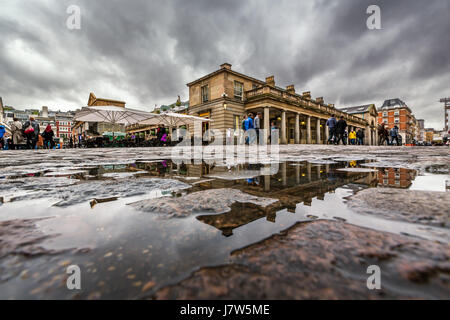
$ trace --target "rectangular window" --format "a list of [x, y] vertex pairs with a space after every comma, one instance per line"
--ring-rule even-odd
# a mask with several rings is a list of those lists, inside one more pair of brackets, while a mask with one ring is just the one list
[[243, 83], [236, 81], [234, 83], [234, 97], [240, 99], [242, 99], [243, 95]]
[[388, 114], [385, 110], [383, 113], [383, 117], [387, 117], [388, 115]]
[[400, 111], [399, 110], [395, 110], [394, 115], [399, 115], [400, 113]]
[[209, 86], [207, 85], [201, 87], [201, 91], [202, 103], [209, 101]]
[[385, 119], [382, 121], [386, 124], [388, 124], [388, 120], [386, 119]]
[[394, 123], [399, 123], [400, 121], [398, 117], [397, 116], [394, 120]]
[[258, 87], [259, 86], [255, 83], [252, 84], [252, 89], [257, 89]]

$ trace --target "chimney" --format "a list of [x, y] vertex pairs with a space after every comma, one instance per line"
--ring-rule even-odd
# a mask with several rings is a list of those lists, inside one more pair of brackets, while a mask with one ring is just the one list
[[221, 69], [226, 69], [231, 70], [232, 65], [228, 63], [224, 63], [221, 65], [220, 66]]
[[309, 91], [305, 92], [302, 93], [303, 98], [310, 99], [311, 99], [311, 92]]
[[48, 108], [47, 106], [43, 106], [42, 109], [41, 116], [44, 117], [48, 117]]
[[286, 87], [286, 91], [291, 94], [295, 94], [295, 89], [294, 85], [289, 85]]
[[329, 104], [330, 109], [331, 108], [335, 108], [335, 105], [333, 104]]
[[323, 97], [318, 97], [317, 99], [316, 97], [316, 102], [320, 104], [324, 104], [324, 100]]
[[275, 80], [273, 74], [272, 76], [266, 77], [266, 83], [270, 86], [275, 86]]

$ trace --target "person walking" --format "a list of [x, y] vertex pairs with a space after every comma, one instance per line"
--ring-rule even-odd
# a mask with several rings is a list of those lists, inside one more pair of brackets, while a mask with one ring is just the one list
[[259, 111], [254, 119], [254, 128], [256, 131], [256, 142], [259, 143], [260, 143], [260, 131], [259, 131], [261, 128], [261, 119], [262, 115]]
[[360, 145], [364, 145], [364, 131], [360, 129], [359, 128], [356, 134], [357, 140], [357, 144]]
[[390, 141], [390, 145], [394, 145], [394, 139], [398, 147], [400, 145], [399, 141], [399, 137], [398, 128], [399, 127], [395, 126], [390, 130], [389, 134], [391, 139]]
[[30, 119], [24, 123], [23, 128], [24, 132], [27, 142], [27, 148], [30, 149], [35, 149], [36, 147], [37, 142], [39, 138], [39, 134], [40, 130], [39, 124], [35, 121], [34, 117], [30, 117]]
[[335, 144], [338, 145], [340, 144], [338, 143], [342, 140], [343, 145], [346, 145], [347, 143], [346, 134], [347, 122], [345, 121], [343, 116], [341, 116], [339, 121], [336, 124], [336, 132], [337, 138]]
[[248, 116], [244, 122], [244, 130], [246, 134], [247, 132], [247, 137], [245, 138], [245, 142], [246, 144], [250, 144], [254, 138], [249, 136], [252, 135], [252, 132], [248, 130], [254, 129], [253, 113], [249, 113]]
[[272, 120], [270, 130], [270, 134], [268, 138], [268, 139], [271, 144], [278, 144], [278, 140], [274, 142], [276, 142], [277, 143], [273, 143], [272, 139], [278, 137], [277, 129], [278, 131], [278, 129], [275, 122], [273, 121]]
[[13, 150], [17, 150], [18, 149], [20, 144], [22, 144], [24, 139], [22, 129], [22, 124], [19, 120], [18, 118], [13, 118], [13, 124], [11, 125], [12, 143], [12, 148]]
[[0, 150], [3, 150], [5, 147], [5, 140], [6, 130], [4, 125], [0, 125]]
[[327, 120], [326, 124], [328, 128], [329, 132], [329, 137], [327, 143], [332, 143], [336, 141], [336, 127], [337, 121], [334, 114]]
[[358, 131], [356, 133], [356, 140], [359, 146], [363, 146], [364, 144], [364, 131], [360, 129], [358, 129]]
[[244, 135], [245, 137], [245, 122], [247, 118], [247, 116], [246, 114], [242, 116], [241, 121], [241, 127], [239, 131], [239, 144], [244, 144], [245, 142]]
[[47, 149], [53, 149], [54, 145], [54, 133], [51, 127], [51, 125], [47, 125], [47, 126], [42, 135], [42, 136], [44, 140], [44, 148]]
[[233, 145], [233, 137], [234, 135], [233, 130], [234, 129], [228, 128], [226, 132], [226, 144], [229, 145]]
[[356, 133], [354, 129], [350, 131], [349, 134], [348, 139], [349, 137], [349, 144], [354, 145], [356, 145]]
[[38, 134], [38, 138], [36, 144], [36, 149], [39, 149], [44, 148], [44, 140], [42, 135], [40, 134]]

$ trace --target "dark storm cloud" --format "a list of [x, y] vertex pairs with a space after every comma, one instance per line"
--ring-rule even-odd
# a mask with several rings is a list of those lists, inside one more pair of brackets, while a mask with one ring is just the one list
[[[0, 71], [4, 77], [0, 84], [0, 93], [5, 103], [21, 107], [47, 105], [54, 108], [74, 108], [85, 104], [90, 90], [101, 96], [126, 100], [129, 106], [152, 107], [156, 104], [173, 102], [178, 94], [187, 99], [186, 83], [216, 69], [224, 61], [230, 62], [235, 70], [261, 78], [274, 74], [278, 85], [295, 84], [297, 91], [312, 91], [313, 96], [324, 96], [327, 102], [343, 106], [365, 103], [381, 104], [386, 98], [399, 97], [408, 103], [418, 117], [426, 117], [429, 126], [442, 127], [442, 107], [437, 101], [441, 96], [450, 95], [448, 84], [450, 80], [449, 38], [450, 24], [447, 14], [450, 8], [450, 0], [423, 1], [392, 0], [388, 1], [351, 0], [335, 1], [299, 1], [217, 0], [129, 1], [110, 0], [36, 1], [30, 2], [12, 0], [5, 2], [0, 13]], [[366, 9], [371, 3], [381, 6], [382, 30], [368, 30], [366, 26]], [[66, 29], [67, 7], [73, 4], [81, 7], [81, 30], [75, 31]]]

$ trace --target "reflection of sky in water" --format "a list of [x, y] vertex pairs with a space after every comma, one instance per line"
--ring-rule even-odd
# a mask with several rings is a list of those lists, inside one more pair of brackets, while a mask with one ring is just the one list
[[424, 175], [418, 176], [413, 180], [411, 185], [410, 190], [433, 191], [437, 191], [446, 192], [446, 181], [450, 181], [450, 175], [432, 174], [426, 174]]

